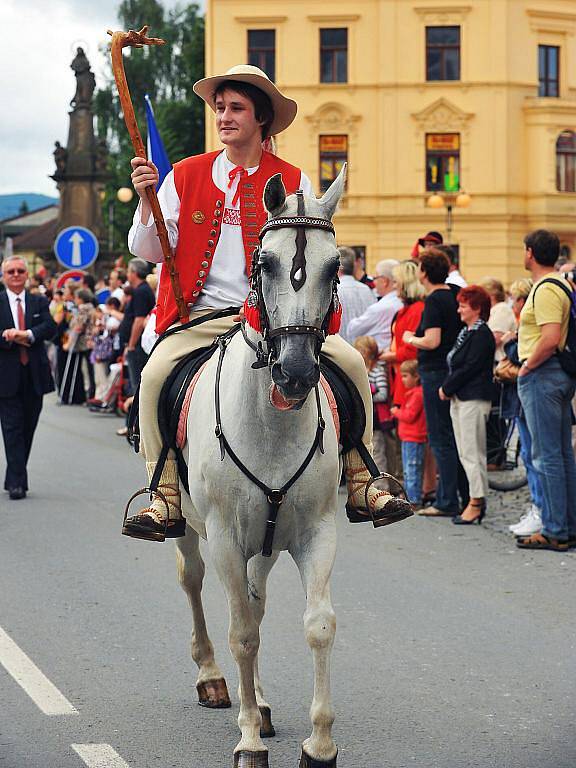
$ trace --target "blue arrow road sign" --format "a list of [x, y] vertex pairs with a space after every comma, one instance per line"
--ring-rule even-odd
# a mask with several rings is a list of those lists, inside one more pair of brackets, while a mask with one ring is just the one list
[[98, 241], [93, 232], [86, 228], [78, 226], [73, 226], [65, 229], [60, 232], [57, 237], [54, 244], [54, 252], [58, 261], [65, 267], [69, 269], [84, 269], [92, 265], [98, 256], [99, 246]]

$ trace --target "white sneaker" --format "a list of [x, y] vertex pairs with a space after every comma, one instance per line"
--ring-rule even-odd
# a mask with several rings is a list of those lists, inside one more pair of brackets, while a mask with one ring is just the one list
[[517, 537], [528, 536], [541, 531], [542, 523], [540, 510], [533, 504], [528, 515], [523, 518], [515, 525], [510, 527], [511, 532]]
[[523, 526], [526, 521], [534, 515], [534, 510], [538, 511], [538, 508], [534, 504], [530, 504], [518, 522], [508, 526], [508, 530], [514, 533], [515, 529], [521, 525]]

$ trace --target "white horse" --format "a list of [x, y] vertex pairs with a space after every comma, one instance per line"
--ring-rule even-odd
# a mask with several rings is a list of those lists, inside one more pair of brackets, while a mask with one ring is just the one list
[[[331, 700], [329, 667], [336, 622], [331, 602], [329, 582], [336, 551], [335, 519], [340, 472], [337, 436], [326, 397], [319, 383], [318, 333], [331, 307], [333, 282], [340, 264], [334, 236], [328, 227], [344, 188], [345, 168], [321, 199], [288, 197], [279, 175], [268, 180], [263, 200], [271, 222], [278, 223], [302, 213], [302, 199], [308, 223], [298, 250], [305, 260], [295, 261], [297, 227], [292, 223], [265, 231], [258, 263], [264, 312], [271, 331], [282, 329], [270, 344], [275, 351], [271, 382], [268, 365], [254, 368], [255, 350], [262, 337], [249, 327], [234, 336], [222, 357], [213, 357], [197, 382], [190, 405], [188, 428], [194, 438], [188, 445], [189, 488], [193, 509], [184, 509], [188, 523], [186, 537], [176, 540], [179, 580], [188, 597], [193, 612], [192, 656], [199, 668], [197, 687], [201, 705], [217, 707], [230, 705], [222, 673], [216, 662], [206, 627], [201, 598], [204, 565], [199, 550], [198, 534], [206, 538], [229, 604], [229, 645], [239, 671], [240, 708], [238, 722], [242, 736], [234, 751], [235, 768], [268, 768], [268, 751], [260, 735], [273, 735], [269, 706], [265, 701], [258, 673], [259, 626], [264, 615], [267, 577], [281, 550], [288, 551], [298, 567], [306, 596], [304, 631], [314, 660], [314, 692], [310, 713], [313, 733], [303, 742], [300, 768], [336, 767], [337, 748], [331, 733], [334, 716]], [[261, 555], [271, 506], [264, 492], [238, 468], [227, 448], [223, 454], [214, 430], [218, 420], [228, 445], [242, 464], [271, 489], [281, 489], [312, 453], [310, 463], [287, 492], [279, 509], [271, 557]], [[324, 416], [323, 451], [316, 445], [320, 408]], [[296, 407], [282, 411], [270, 404], [273, 396]], [[220, 360], [220, 407], [214, 406]]]

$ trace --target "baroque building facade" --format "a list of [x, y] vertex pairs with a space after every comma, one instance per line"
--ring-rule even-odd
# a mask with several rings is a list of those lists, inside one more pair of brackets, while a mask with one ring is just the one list
[[[222, 73], [234, 64], [246, 62], [262, 66], [282, 91], [299, 103], [297, 121], [277, 140], [279, 155], [303, 168], [320, 195], [346, 159], [348, 163], [347, 197], [336, 218], [338, 241], [364, 252], [369, 270], [380, 258], [409, 258], [415, 240], [430, 230], [440, 230], [446, 239], [451, 218], [451, 242], [457, 245], [463, 272], [469, 281], [489, 274], [508, 282], [522, 274], [523, 236], [534, 228], [546, 227], [559, 233], [565, 257], [576, 260], [576, 5], [574, 0], [337, 0], [283, 0], [282, 4], [263, 0], [208, 0], [206, 11], [206, 74]], [[219, 146], [212, 119], [207, 121], [206, 149]]]

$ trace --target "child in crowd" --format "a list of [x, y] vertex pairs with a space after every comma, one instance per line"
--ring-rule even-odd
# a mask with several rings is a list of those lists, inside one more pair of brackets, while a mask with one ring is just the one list
[[[379, 360], [379, 350], [376, 340], [370, 336], [360, 336], [355, 339], [354, 346], [361, 354], [364, 360], [371, 388], [373, 403], [373, 439], [374, 459], [381, 472], [386, 472], [388, 465], [386, 453], [386, 447], [385, 430], [394, 426], [388, 402], [388, 378], [386, 364]], [[381, 483], [377, 483], [377, 487], [381, 487]]]
[[402, 382], [406, 391], [402, 406], [394, 406], [391, 410], [392, 415], [398, 420], [398, 433], [401, 441], [405, 488], [409, 500], [417, 507], [422, 506], [422, 481], [427, 433], [423, 400], [423, 393], [418, 372], [418, 364], [416, 360], [405, 360], [400, 367]]

